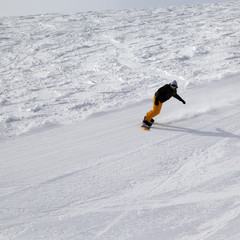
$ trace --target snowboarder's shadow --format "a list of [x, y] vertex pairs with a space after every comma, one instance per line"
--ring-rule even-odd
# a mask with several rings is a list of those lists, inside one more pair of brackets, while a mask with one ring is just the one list
[[188, 133], [196, 135], [205, 136], [219, 137], [228, 138], [235, 138], [240, 139], [240, 136], [226, 131], [220, 128], [215, 128], [216, 131], [212, 132], [211, 131], [197, 130], [192, 128], [188, 128], [182, 127], [159, 123], [154, 123], [155, 127], [154, 125], [152, 128], [160, 130], [164, 130], [177, 132], [181, 132]]

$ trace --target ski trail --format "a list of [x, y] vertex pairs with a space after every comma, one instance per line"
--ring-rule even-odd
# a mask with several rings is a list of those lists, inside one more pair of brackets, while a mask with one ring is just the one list
[[126, 216], [128, 215], [131, 210], [133, 210], [134, 207], [130, 207], [132, 208], [127, 209], [124, 211], [117, 217], [105, 228], [101, 231], [95, 236], [95, 239], [97, 239], [107, 232], [116, 224], [120, 221]]
[[[136, 196], [132, 202], [131, 207], [128, 208], [124, 211], [118, 216], [109, 224], [101, 231], [95, 236], [96, 239], [100, 237], [109, 231], [112, 227], [118, 223], [132, 211], [140, 206], [142, 202], [143, 202], [148, 198], [152, 197], [156, 191], [157, 191], [162, 188], [173, 179], [175, 175], [176, 175], [180, 172], [188, 165], [194, 160], [190, 158], [188, 161], [181, 166], [169, 177], [159, 185], [159, 182], [157, 181], [153, 188], [150, 189], [150, 191], [144, 192], [146, 193], [142, 192], [137, 196]], [[145, 196], [142, 198], [140, 198], [140, 196]]]
[[[187, 235], [183, 237], [180, 238], [180, 240], [190, 240], [188, 239], [193, 238], [196, 240], [203, 240], [211, 238], [212, 239], [213, 235], [223, 228], [228, 224], [229, 224], [231, 220], [235, 219], [240, 213], [240, 203], [238, 202], [236, 202], [234, 208], [225, 212], [223, 215], [217, 216], [214, 218], [208, 221], [200, 226], [199, 227], [202, 231], [194, 236], [195, 237]], [[220, 238], [215, 238], [218, 239]]]

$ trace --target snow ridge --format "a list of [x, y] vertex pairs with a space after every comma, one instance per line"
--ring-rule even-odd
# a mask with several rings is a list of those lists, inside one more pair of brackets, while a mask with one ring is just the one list
[[197, 85], [218, 79], [227, 73], [234, 73], [239, 71], [239, 0], [220, 4], [199, 6], [161, 9], [133, 10], [82, 13], [71, 15], [61, 15], [55, 14], [4, 18], [0, 19], [1, 47], [1, 90], [0, 94], [1, 118], [1, 136], [8, 136], [18, 135], [32, 130], [72, 123], [77, 121], [97, 112], [110, 111], [114, 109], [120, 109], [132, 102], [140, 101], [150, 97], [157, 87], [177, 78], [182, 89], [189, 85]]

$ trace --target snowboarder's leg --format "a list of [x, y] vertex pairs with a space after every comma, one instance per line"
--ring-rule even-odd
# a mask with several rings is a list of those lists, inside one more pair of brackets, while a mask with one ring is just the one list
[[162, 107], [162, 103], [160, 101], [158, 105], [159, 106], [155, 105], [155, 97], [154, 95], [153, 104], [153, 110], [150, 111], [146, 114], [145, 119], [146, 121], [150, 123], [153, 117], [157, 116], [160, 112]]

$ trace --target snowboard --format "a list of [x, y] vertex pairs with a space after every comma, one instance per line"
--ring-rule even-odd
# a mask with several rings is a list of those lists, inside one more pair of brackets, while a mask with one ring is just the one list
[[150, 130], [151, 126], [149, 126], [144, 123], [143, 123], [141, 127], [142, 130]]
[[[154, 119], [151, 119], [151, 126], [149, 126], [143, 122], [142, 123], [141, 129], [144, 130], [150, 130], [151, 127], [154, 122]], [[144, 119], [145, 119], [145, 118], [144, 117]]]

